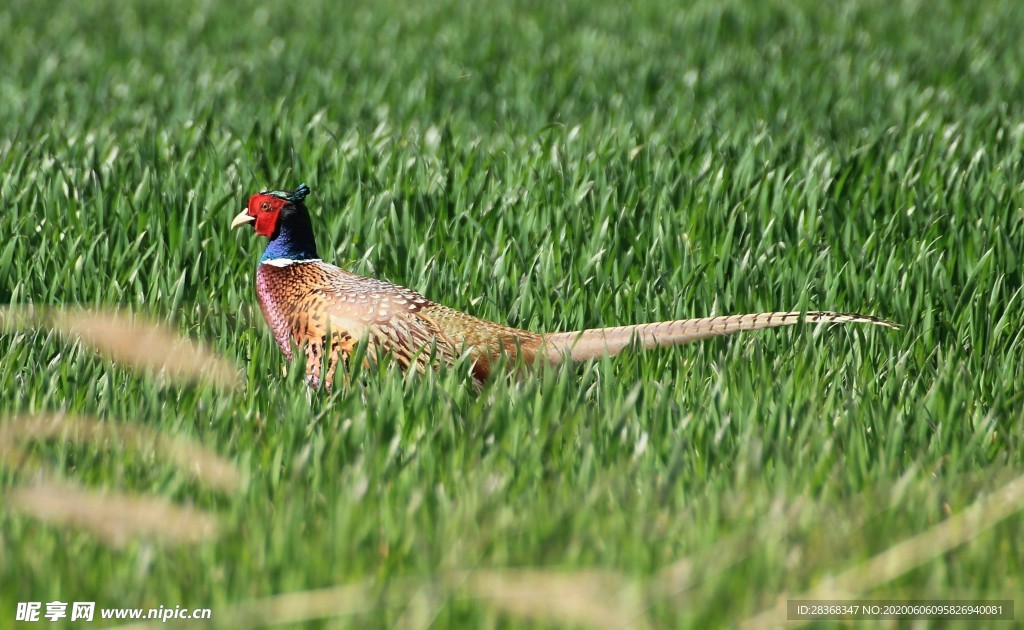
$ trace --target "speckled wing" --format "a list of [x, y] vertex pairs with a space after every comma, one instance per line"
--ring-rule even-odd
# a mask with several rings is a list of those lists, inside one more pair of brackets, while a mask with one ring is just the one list
[[479, 381], [483, 381], [491, 372], [492, 362], [503, 354], [511, 358], [521, 356], [524, 363], [529, 364], [534, 361], [543, 339], [542, 335], [477, 318], [457, 310], [440, 304], [430, 303], [422, 311], [424, 317], [429, 317], [457, 349], [470, 348], [473, 361], [472, 375]]
[[[336, 358], [347, 359], [361, 339], [367, 339], [367, 358], [374, 362], [387, 353], [404, 369], [412, 368], [423, 371], [432, 355], [437, 362], [451, 363], [462, 350], [443, 331], [429, 313], [429, 308], [437, 306], [414, 291], [380, 280], [362, 277], [321, 261], [310, 261], [285, 265], [261, 264], [257, 273], [257, 291], [261, 308], [282, 352], [291, 358], [291, 340], [306, 349], [308, 366], [312, 375], [319, 379], [319, 365], [325, 352], [330, 360], [331, 378]], [[329, 330], [331, 334], [330, 347], [325, 347]]]

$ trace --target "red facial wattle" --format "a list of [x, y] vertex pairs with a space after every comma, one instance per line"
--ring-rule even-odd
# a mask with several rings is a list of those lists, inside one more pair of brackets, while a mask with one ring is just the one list
[[250, 197], [247, 209], [250, 216], [255, 218], [254, 229], [256, 233], [270, 238], [276, 229], [281, 210], [287, 201], [273, 195], [257, 194]]

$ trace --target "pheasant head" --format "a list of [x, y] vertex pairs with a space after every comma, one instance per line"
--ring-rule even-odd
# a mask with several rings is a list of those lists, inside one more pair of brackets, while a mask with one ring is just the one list
[[231, 224], [232, 229], [244, 225], [251, 225], [257, 234], [268, 237], [270, 241], [260, 262], [277, 259], [298, 260], [309, 260], [318, 258], [310, 217], [304, 201], [311, 191], [307, 184], [302, 184], [293, 191], [263, 191], [251, 196], [246, 207], [235, 217]]

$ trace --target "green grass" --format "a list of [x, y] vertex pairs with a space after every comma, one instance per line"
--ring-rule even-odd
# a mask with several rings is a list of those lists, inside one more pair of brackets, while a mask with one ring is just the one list
[[[673, 628], [735, 624], [942, 524], [1015, 477], [1024, 465], [1024, 103], [1024, 16], [1015, 2], [589, 2], [238, 2], [12, 2], [0, 9], [0, 303], [113, 308], [148, 314], [237, 363], [245, 383], [235, 390], [174, 382], [126, 369], [48, 330], [0, 332], [0, 427], [17, 414], [63, 410], [202, 444], [233, 463], [247, 483], [232, 490], [211, 489], [153, 449], [49, 437], [19, 444], [29, 459], [0, 461], [0, 495], [45, 479], [166, 500], [216, 515], [219, 536], [180, 546], [143, 539], [117, 548], [91, 533], [0, 507], [0, 628], [12, 624], [17, 601], [96, 601], [98, 606], [211, 607], [215, 620], [251, 600], [338, 585], [364, 585], [362, 612], [311, 625], [466, 627], [564, 623], [536, 602], [514, 610], [473, 594], [485, 572], [534, 569], [589, 607], [619, 600], [585, 595], [588, 570], [628, 583], [634, 622]], [[898, 321], [904, 329], [797, 327], [550, 370], [519, 383], [498, 378], [476, 393], [460, 369], [424, 379], [383, 371], [362, 377], [362, 386], [309, 397], [297, 363], [282, 377], [283, 360], [254, 306], [253, 271], [264, 242], [227, 227], [250, 193], [308, 182], [321, 255], [356, 272], [388, 279], [481, 317], [536, 330], [560, 330], [762, 310], [827, 309], [871, 313]], [[878, 598], [1012, 597], [1022, 592], [1024, 519], [1018, 512], [894, 578], [862, 581], [858, 594]]]

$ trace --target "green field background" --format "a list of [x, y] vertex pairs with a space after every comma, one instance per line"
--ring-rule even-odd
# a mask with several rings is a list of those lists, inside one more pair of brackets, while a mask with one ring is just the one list
[[[113, 362], [50, 328], [7, 326], [0, 334], [0, 437], [28, 414], [60, 412], [109, 427], [105, 439], [0, 438], [0, 627], [13, 625], [18, 601], [95, 601], [97, 606], [208, 607], [223, 625], [288, 622], [297, 627], [731, 626], [754, 617], [803, 592], [886, 598], [1011, 598], [1024, 592], [1024, 496], [993, 494], [1018, 480], [1024, 461], [1024, 46], [1024, 13], [1017, 2], [807, 1], [329, 2], [7, 1], [0, 12], [0, 304], [101, 309], [144, 315], [215, 351], [241, 375], [237, 387], [180, 381]], [[769, 310], [852, 310], [895, 320], [902, 329], [810, 326], [751, 334], [494, 380], [477, 392], [467, 381], [468, 364], [424, 378], [380, 368], [329, 394], [306, 391], [301, 362], [285, 363], [255, 306], [253, 275], [264, 241], [227, 226], [252, 192], [303, 183], [311, 187], [310, 207], [322, 257], [345, 268], [414, 288], [431, 299], [501, 323], [543, 332]], [[114, 544], [91, 526], [16, 509], [8, 498], [42, 483], [154, 499], [217, 520], [217, 533], [183, 542], [145, 534]], [[117, 439], [134, 431], [203, 447], [227, 461], [241, 481], [218, 488], [170, 461], [159, 440]], [[267, 598], [334, 587], [324, 611], [292, 601], [287, 614], [267, 612]], [[872, 559], [888, 552], [897, 570], [877, 571]]]

